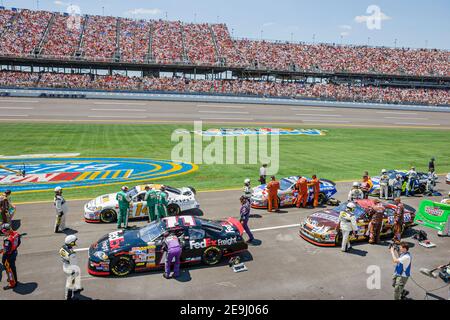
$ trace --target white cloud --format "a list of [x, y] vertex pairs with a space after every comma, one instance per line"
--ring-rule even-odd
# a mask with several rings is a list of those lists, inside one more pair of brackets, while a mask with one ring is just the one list
[[340, 25], [339, 28], [341, 29], [348, 30], [352, 30], [352, 27], [349, 25]]
[[350, 35], [350, 33], [348, 32], [342, 32], [339, 34], [343, 37], [346, 37]]
[[[357, 16], [354, 18], [355, 22], [360, 23], [366, 23], [375, 18], [372, 16], [367, 16], [361, 15], [363, 16]], [[385, 13], [381, 12], [378, 18], [382, 21], [390, 20], [393, 19], [385, 14]]]
[[157, 15], [162, 13], [162, 11], [160, 9], [156, 8], [151, 9], [141, 8], [135, 8], [137, 9], [130, 10], [126, 12], [126, 14], [133, 15]]

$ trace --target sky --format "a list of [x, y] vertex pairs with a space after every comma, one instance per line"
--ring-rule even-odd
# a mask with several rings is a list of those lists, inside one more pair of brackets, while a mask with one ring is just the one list
[[261, 39], [291, 41], [335, 43], [377, 46], [450, 49], [450, 0], [432, 0], [428, 1], [406, 0], [257, 0], [125, 0], [0, 0], [0, 4], [9, 8], [13, 7], [66, 12], [70, 4], [79, 6], [82, 14], [101, 14], [141, 19], [160, 19], [179, 20], [186, 22], [195, 22], [226, 23], [233, 36], [240, 38]]

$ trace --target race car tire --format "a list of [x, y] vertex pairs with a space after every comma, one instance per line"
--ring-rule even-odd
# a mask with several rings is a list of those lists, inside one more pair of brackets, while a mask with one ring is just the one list
[[188, 190], [189, 188], [193, 194], [196, 195], [196, 193], [197, 193], [195, 188], [190, 186], [188, 186]]
[[217, 247], [213, 247], [215, 246], [211, 247], [210, 247], [205, 250], [202, 256], [202, 262], [207, 265], [212, 266], [217, 264], [221, 261], [222, 255], [222, 251]]
[[114, 210], [110, 209], [105, 209], [107, 210], [103, 210], [100, 214], [100, 218], [101, 222], [106, 223], [113, 223], [117, 221], [117, 214]]
[[134, 263], [130, 256], [120, 256], [112, 259], [110, 267], [110, 269], [113, 275], [120, 277], [124, 277], [130, 274], [134, 269]]
[[318, 199], [319, 205], [325, 205], [327, 201], [327, 198], [325, 194], [321, 193], [320, 192]]
[[424, 194], [426, 191], [426, 186], [424, 185], [420, 185], [417, 192], [420, 194]]
[[337, 247], [341, 246], [342, 240], [342, 232], [340, 231], [339, 230], [335, 238], [335, 246]]
[[179, 206], [175, 204], [170, 204], [169, 206], [168, 204], [167, 211], [169, 216], [178, 216], [180, 214], [181, 210]]

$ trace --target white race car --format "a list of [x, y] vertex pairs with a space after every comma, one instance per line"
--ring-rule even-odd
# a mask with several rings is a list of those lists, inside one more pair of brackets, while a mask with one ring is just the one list
[[[91, 223], [112, 223], [117, 221], [118, 208], [119, 208], [116, 198], [117, 193], [113, 193], [100, 196], [86, 203], [84, 207], [84, 217], [86, 222]], [[195, 198], [196, 192], [194, 188], [190, 187], [178, 188], [174, 188], [166, 186], [166, 192], [168, 196], [168, 215], [173, 216], [184, 214], [188, 211], [200, 208], [199, 202]], [[146, 192], [145, 189], [145, 185], [139, 185], [129, 190], [127, 194], [131, 197], [132, 201], [131, 208], [130, 219], [137, 218], [148, 218], [148, 209], [146, 201], [144, 200]], [[154, 189], [159, 190], [161, 185], [153, 184], [148, 185]]]

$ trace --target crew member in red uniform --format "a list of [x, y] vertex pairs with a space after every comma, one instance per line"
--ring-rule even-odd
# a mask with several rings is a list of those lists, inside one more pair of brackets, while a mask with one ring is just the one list
[[378, 199], [374, 199], [374, 205], [371, 209], [370, 207], [368, 214], [371, 219], [370, 223], [369, 224], [369, 243], [372, 244], [378, 244], [380, 240], [380, 234], [381, 232], [384, 215], [385, 208], [384, 207]]
[[312, 180], [308, 183], [308, 187], [313, 187], [313, 194], [314, 192], [313, 201], [313, 206], [314, 208], [318, 206], [319, 205], [318, 198], [319, 200], [320, 188], [320, 182], [316, 175], [312, 175]]
[[296, 184], [296, 188], [298, 191], [298, 195], [296, 201], [296, 205], [299, 209], [301, 205], [304, 208], [306, 208], [308, 197], [308, 184], [307, 179], [301, 176], [300, 176]]
[[17, 286], [17, 272], [15, 263], [17, 255], [17, 249], [20, 245], [21, 241], [19, 233], [14, 231], [9, 224], [4, 224], [2, 227], [2, 232], [4, 235], [3, 249], [1, 251], [3, 254], [2, 259], [2, 263], [6, 270], [9, 284], [3, 288], [5, 290], [12, 289]]
[[271, 176], [271, 181], [267, 184], [266, 188], [268, 193], [268, 212], [272, 212], [274, 208], [277, 212], [279, 207], [278, 198], [278, 191], [280, 188], [280, 183], [277, 181], [275, 176]]

